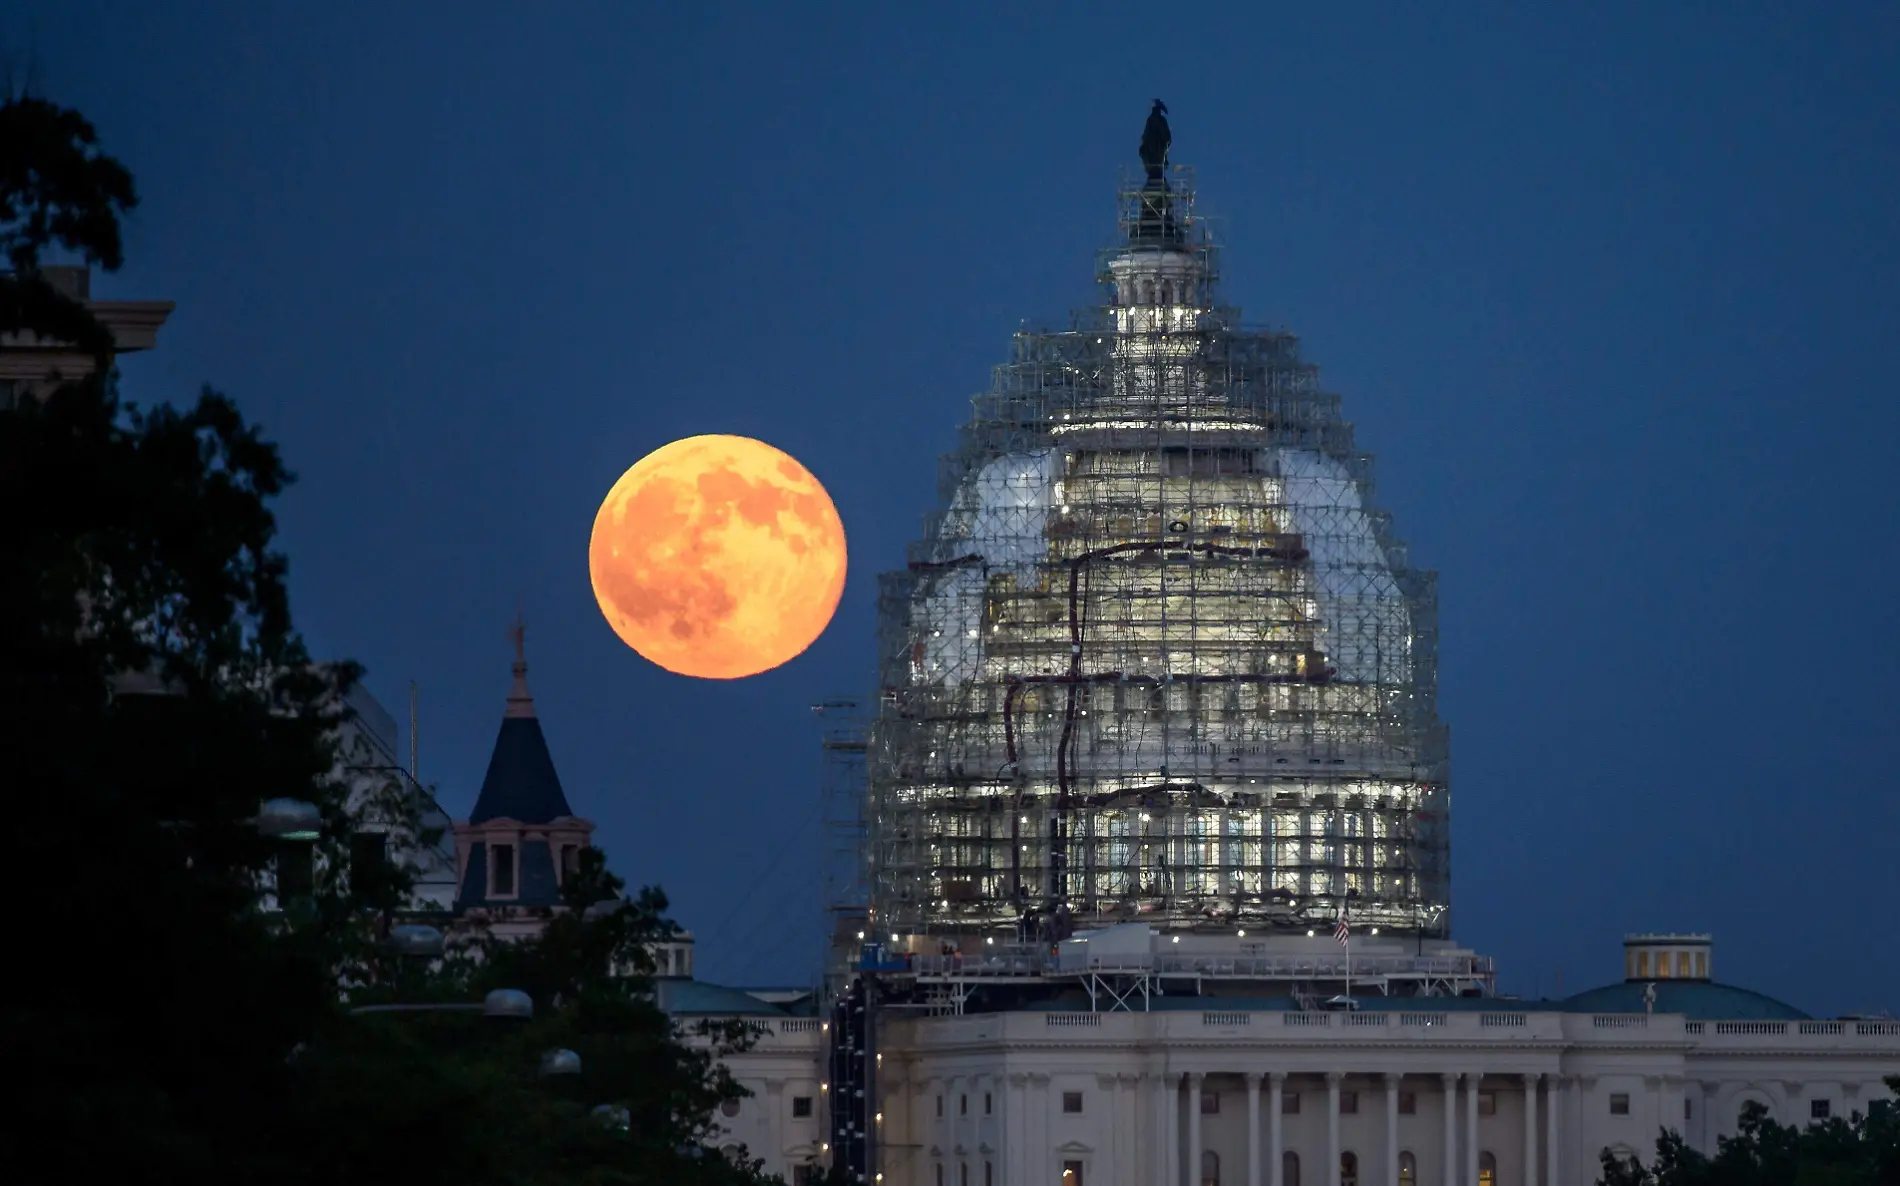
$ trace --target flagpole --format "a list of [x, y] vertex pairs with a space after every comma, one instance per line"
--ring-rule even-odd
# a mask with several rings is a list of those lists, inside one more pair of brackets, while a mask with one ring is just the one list
[[1342, 923], [1346, 923], [1346, 933], [1343, 943], [1346, 949], [1345, 990], [1349, 1010], [1351, 1007], [1351, 994], [1352, 966], [1351, 955], [1349, 917], [1346, 906], [1342, 903]]

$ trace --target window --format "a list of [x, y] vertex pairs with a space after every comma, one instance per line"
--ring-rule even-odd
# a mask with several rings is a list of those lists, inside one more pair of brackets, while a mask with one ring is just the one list
[[965, 1093], [959, 1095], [959, 1115], [968, 1115], [968, 1095]]
[[1200, 1098], [1200, 1110], [1203, 1115], [1218, 1115], [1220, 1110], [1220, 1098], [1218, 1092], [1203, 1092]]
[[1399, 1154], [1399, 1180], [1400, 1186], [1417, 1186], [1417, 1159], [1413, 1153], [1406, 1151]]
[[1820, 1121], [1827, 1120], [1831, 1113], [1830, 1101], [1826, 1099], [1815, 1099], [1810, 1101], [1810, 1111], [1812, 1120]]
[[1358, 1186], [1358, 1162], [1355, 1154], [1351, 1152], [1342, 1152], [1340, 1159], [1340, 1186]]
[[944, 1166], [940, 1163], [935, 1166], [935, 1186], [944, 1186]]
[[1692, 1099], [1685, 1097], [1684, 1102], [1684, 1119], [1687, 1120], [1693, 1119], [1693, 1112]]
[[1637, 967], [1636, 974], [1639, 979], [1648, 977], [1649, 973], [1649, 953], [1645, 951], [1637, 953]]
[[1061, 1186], [1083, 1186], [1083, 1166], [1081, 1161], [1064, 1161], [1061, 1179]]
[[1282, 1186], [1301, 1186], [1300, 1173], [1300, 1161], [1298, 1155], [1291, 1151], [1285, 1151], [1282, 1157]]
[[1621, 1115], [1626, 1116], [1630, 1114], [1630, 1096], [1625, 1093], [1612, 1093], [1609, 1098], [1609, 1114], [1614, 1115]]
[[1708, 974], [1707, 967], [1707, 954], [1702, 952], [1696, 952], [1694, 956], [1693, 966], [1695, 978], [1706, 978]]
[[935, 1097], [935, 1115], [940, 1118], [944, 1115], [944, 1109], [943, 1096], [940, 1094]]
[[723, 1115], [727, 1117], [734, 1117], [739, 1113], [741, 1105], [739, 1100], [735, 1099], [728, 1099], [721, 1102], [720, 1106], [720, 1110]]
[[1478, 1186], [1497, 1186], [1497, 1164], [1495, 1156], [1489, 1152], [1480, 1152]]
[[1298, 1092], [1285, 1092], [1282, 1097], [1281, 1111], [1283, 1115], [1296, 1115], [1300, 1113], [1300, 1097]]
[[792, 1100], [792, 1114], [794, 1118], [810, 1118], [813, 1114], [813, 1097], [807, 1096], [795, 1096]]
[[1685, 951], [1676, 953], [1676, 977], [1685, 978], [1690, 975], [1690, 953]]
[[984, 1186], [994, 1186], [993, 1163], [986, 1161], [984, 1164]]
[[1416, 1092], [1402, 1091], [1398, 1095], [1398, 1112], [1402, 1115], [1416, 1115]]
[[960, 1186], [970, 1186], [969, 1164], [966, 1162], [960, 1165], [959, 1170], [959, 1178]]
[[384, 867], [388, 855], [388, 839], [386, 833], [374, 831], [358, 831], [352, 833], [350, 849], [350, 866], [353, 874], [361, 873], [366, 879], [373, 876]]
[[1062, 1097], [1062, 1111], [1066, 1114], [1080, 1114], [1083, 1110], [1083, 1094], [1079, 1092], [1063, 1092]]
[[515, 850], [513, 844], [495, 844], [492, 849], [492, 863], [491, 894], [495, 896], [513, 896], [516, 892], [516, 873]]
[[560, 861], [560, 869], [563, 880], [574, 875], [578, 872], [578, 862], [579, 846], [571, 844], [561, 846]]
[[289, 903], [309, 898], [314, 893], [314, 846], [309, 844], [295, 844], [281, 847], [275, 857], [277, 899], [280, 909], [286, 908]]
[[1204, 1150], [1201, 1156], [1201, 1165], [1200, 1174], [1201, 1186], [1220, 1186], [1220, 1160], [1218, 1154], [1211, 1150]]
[[1496, 1114], [1496, 1093], [1491, 1091], [1479, 1091], [1478, 1109], [1480, 1116], [1491, 1116]]
[[1341, 1091], [1340, 1096], [1340, 1111], [1342, 1115], [1356, 1115], [1358, 1111], [1358, 1093], [1354, 1091]]
[[986, 1091], [983, 1096], [984, 1106], [983, 1110], [985, 1115], [992, 1115], [992, 1094]]

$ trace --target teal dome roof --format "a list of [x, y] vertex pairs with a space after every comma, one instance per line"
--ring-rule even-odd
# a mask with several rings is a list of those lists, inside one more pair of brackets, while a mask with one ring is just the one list
[[740, 990], [691, 979], [659, 979], [655, 981], [660, 1010], [673, 1015], [779, 1017], [788, 1016], [785, 1011]]
[[[1656, 979], [1655, 1013], [1683, 1014], [1688, 1020], [1810, 1020], [1809, 1015], [1791, 1006], [1750, 990], [1709, 981]], [[1646, 981], [1626, 981], [1581, 992], [1560, 1002], [1559, 1007], [1569, 1012], [1614, 1013], [1642, 1013], [1645, 1009], [1643, 994]]]

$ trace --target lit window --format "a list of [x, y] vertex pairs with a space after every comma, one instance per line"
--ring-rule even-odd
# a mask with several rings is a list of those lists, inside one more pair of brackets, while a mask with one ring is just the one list
[[1707, 954], [1702, 952], [1696, 952], [1694, 956], [1694, 977], [1699, 978], [1706, 978], [1708, 974], [1707, 967]]
[[1400, 1186], [1417, 1186], [1417, 1161], [1415, 1155], [1408, 1151], [1399, 1153], [1399, 1180]]
[[1340, 1096], [1340, 1111], [1342, 1115], [1356, 1115], [1358, 1111], [1358, 1093], [1354, 1091], [1341, 1091]]
[[1497, 1164], [1495, 1156], [1488, 1152], [1480, 1152], [1478, 1186], [1497, 1186]]
[[1200, 1110], [1203, 1115], [1215, 1115], [1220, 1113], [1220, 1098], [1218, 1092], [1204, 1092], [1200, 1098]]
[[1829, 1119], [1831, 1112], [1830, 1100], [1825, 1099], [1815, 1099], [1810, 1101], [1811, 1120], [1822, 1121]]
[[1645, 951], [1637, 953], [1637, 978], [1643, 978], [1649, 976], [1649, 953]]
[[1401, 1115], [1416, 1115], [1416, 1109], [1417, 1097], [1415, 1092], [1401, 1091], [1398, 1095], [1398, 1110]]
[[1480, 1116], [1490, 1116], [1495, 1115], [1497, 1102], [1496, 1093], [1491, 1091], [1479, 1091], [1478, 1109]]
[[1683, 951], [1676, 953], [1676, 975], [1680, 978], [1687, 978], [1690, 974], [1690, 952]]
[[1079, 1092], [1064, 1092], [1062, 1096], [1062, 1111], [1066, 1114], [1080, 1114], [1083, 1110], [1083, 1094]]
[[1609, 1098], [1609, 1114], [1614, 1115], [1630, 1115], [1630, 1098], [1628, 1094], [1622, 1093], [1612, 1093]]
[[1083, 1164], [1079, 1161], [1064, 1161], [1061, 1179], [1061, 1186], [1083, 1186]]
[[792, 1114], [794, 1118], [810, 1118], [813, 1114], [813, 1098], [808, 1096], [798, 1096], [792, 1098]]

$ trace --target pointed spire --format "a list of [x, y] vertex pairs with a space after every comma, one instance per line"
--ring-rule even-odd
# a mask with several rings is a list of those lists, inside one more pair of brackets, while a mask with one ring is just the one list
[[515, 646], [513, 682], [493, 754], [469, 822], [481, 823], [494, 818], [507, 818], [526, 823], [541, 823], [572, 815], [554, 768], [526, 681], [525, 640], [526, 622], [518, 610], [517, 619], [508, 632]]
[[512, 666], [513, 680], [504, 716], [508, 718], [534, 718], [536, 714], [532, 698], [526, 680], [527, 666], [525, 659], [525, 636], [526, 622], [519, 609], [516, 622], [508, 631], [515, 648], [515, 659]]

